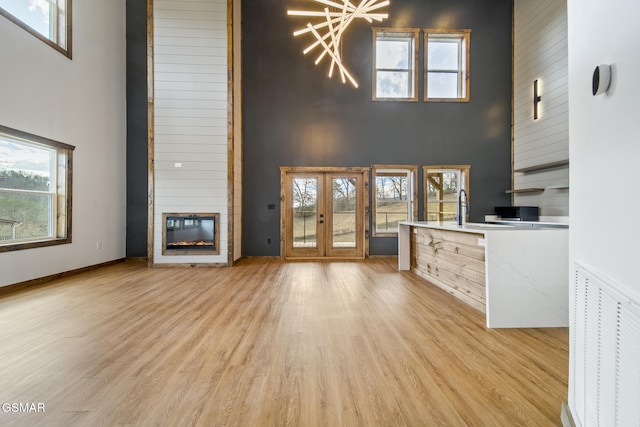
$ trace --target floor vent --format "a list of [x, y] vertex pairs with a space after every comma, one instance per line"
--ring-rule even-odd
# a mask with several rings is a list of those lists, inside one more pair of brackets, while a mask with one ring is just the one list
[[637, 298], [629, 296], [621, 286], [576, 263], [574, 287], [571, 291], [571, 335], [569, 401], [572, 415], [576, 425], [583, 427], [600, 426], [640, 426], [640, 304]]

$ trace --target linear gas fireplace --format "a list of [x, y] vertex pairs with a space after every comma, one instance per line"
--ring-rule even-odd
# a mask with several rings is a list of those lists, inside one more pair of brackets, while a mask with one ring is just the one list
[[163, 213], [163, 218], [162, 255], [219, 255], [219, 213], [200, 213], [196, 214], [180, 213]]

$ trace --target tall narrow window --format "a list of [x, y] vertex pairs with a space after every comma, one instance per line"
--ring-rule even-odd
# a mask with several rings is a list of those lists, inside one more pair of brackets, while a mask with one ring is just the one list
[[424, 56], [425, 68], [425, 101], [456, 102], [467, 102], [469, 98], [469, 58], [470, 30], [447, 30], [425, 29], [424, 44], [426, 52]]
[[73, 146], [0, 126], [0, 252], [66, 243], [71, 242], [71, 170]]
[[0, 0], [0, 14], [18, 25], [35, 36], [70, 58], [71, 58], [71, 0]]
[[416, 186], [417, 174], [417, 166], [395, 165], [373, 165], [372, 169], [373, 177], [373, 192], [375, 199], [373, 206], [373, 236], [397, 235], [399, 222], [417, 220]]
[[373, 53], [373, 100], [388, 100], [417, 101], [417, 73], [416, 69], [417, 57], [417, 44], [419, 29], [395, 29], [373, 28], [373, 40], [374, 44]]
[[[467, 194], [465, 203], [468, 207], [469, 201], [469, 177], [470, 165], [440, 165], [436, 166], [424, 166], [425, 221], [455, 221], [457, 213], [458, 194], [463, 188]], [[469, 213], [464, 213], [467, 217]]]

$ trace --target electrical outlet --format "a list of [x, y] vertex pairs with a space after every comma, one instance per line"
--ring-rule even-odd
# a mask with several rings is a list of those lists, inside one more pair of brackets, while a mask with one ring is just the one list
[[103, 243], [100, 241], [99, 240], [96, 244], [96, 248], [97, 250], [101, 250], [103, 246]]
[[272, 242], [271, 238], [268, 238], [267, 240], [267, 244], [271, 244]]

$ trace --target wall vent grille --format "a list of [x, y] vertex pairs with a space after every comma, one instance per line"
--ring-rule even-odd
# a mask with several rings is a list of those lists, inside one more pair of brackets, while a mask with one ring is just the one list
[[574, 285], [571, 294], [571, 336], [569, 402], [574, 420], [578, 426], [586, 427], [597, 426], [640, 426], [640, 305], [637, 299], [629, 296], [620, 285], [579, 264], [576, 264]]

